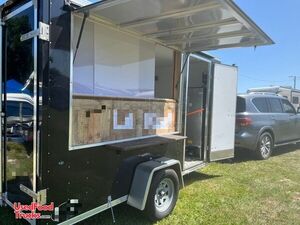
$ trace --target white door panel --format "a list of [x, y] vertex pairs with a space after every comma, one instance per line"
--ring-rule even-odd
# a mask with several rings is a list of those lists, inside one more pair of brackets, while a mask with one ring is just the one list
[[210, 161], [214, 161], [228, 158], [232, 158], [234, 155], [235, 121], [236, 108], [237, 84], [237, 75], [238, 69], [235, 67], [219, 64], [215, 64], [213, 83], [212, 104], [210, 145], [209, 152], [210, 150]]

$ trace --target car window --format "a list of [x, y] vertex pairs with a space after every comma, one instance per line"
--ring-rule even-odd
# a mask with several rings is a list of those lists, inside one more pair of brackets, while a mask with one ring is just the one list
[[282, 103], [283, 107], [285, 113], [296, 113], [294, 108], [290, 103], [288, 100], [282, 99]]
[[33, 105], [32, 105], [28, 103], [24, 102], [22, 105], [22, 110], [23, 116], [33, 116]]
[[260, 112], [265, 113], [269, 112], [269, 110], [267, 100], [266, 98], [254, 98], [252, 101], [255, 106]]
[[271, 109], [270, 111], [273, 113], [283, 113], [283, 109], [282, 108], [280, 99], [274, 98], [269, 98], [270, 107]]
[[236, 111], [237, 113], [241, 113], [246, 111], [246, 106], [245, 99], [241, 97], [237, 97], [237, 104]]

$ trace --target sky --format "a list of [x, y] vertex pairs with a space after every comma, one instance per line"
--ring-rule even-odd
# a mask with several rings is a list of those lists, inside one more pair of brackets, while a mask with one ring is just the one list
[[244, 48], [225, 49], [209, 52], [226, 64], [236, 64], [239, 68], [239, 73], [238, 92], [245, 92], [248, 88], [255, 87], [275, 85], [284, 85], [293, 86], [293, 80], [288, 76], [299, 76], [297, 87], [300, 89], [300, 4], [300, 0], [294, 0], [276, 1], [272, 0], [236, 0], [235, 3], [249, 16], [253, 19], [255, 23], [265, 31], [274, 41], [276, 45], [257, 47], [255, 51], [254, 48]]
[[[239, 67], [239, 71], [238, 92], [246, 92], [248, 88], [255, 87], [275, 85], [280, 85], [293, 86], [293, 80], [288, 76], [299, 76], [297, 87], [300, 89], [300, 8], [300, 0], [294, 0], [277, 1], [271, 0], [235, 0], [235, 3], [249, 16], [253, 19], [255, 23], [265, 31], [274, 41], [276, 45], [256, 47], [256, 49], [252, 48], [243, 48], [225, 49], [209, 52], [224, 63], [229, 65], [234, 64]], [[5, 1], [0, 0], [0, 4]]]

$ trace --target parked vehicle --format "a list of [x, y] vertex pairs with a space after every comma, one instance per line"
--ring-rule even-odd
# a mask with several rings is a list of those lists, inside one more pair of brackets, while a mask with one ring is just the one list
[[31, 96], [27, 94], [21, 93], [7, 93], [5, 116], [7, 117], [7, 125], [6, 131], [7, 141], [22, 142], [28, 142], [32, 141], [33, 135], [32, 129], [33, 129], [33, 100]]
[[[1, 93], [4, 100], [8, 95], [8, 80], [21, 82], [22, 91], [32, 94], [33, 106], [32, 138], [31, 143], [9, 142], [7, 133], [2, 131], [0, 162], [0, 201], [12, 206], [16, 201], [27, 205], [34, 201], [42, 205], [52, 203], [56, 206], [51, 218], [62, 225], [75, 224], [103, 211], [125, 202], [136, 209], [147, 212], [150, 219], [155, 220], [161, 219], [170, 214], [175, 206], [180, 188], [184, 187], [183, 175], [202, 168], [209, 162], [234, 157], [234, 143], [237, 67], [225, 65], [200, 51], [232, 47], [255, 46], [273, 44], [272, 40], [231, 0], [198, 1], [122, 0], [92, 1], [64, 0], [47, 1], [41, 0], [13, 0], [0, 5], [0, 76], [3, 86]], [[5, 113], [2, 117], [2, 130], [7, 130], [9, 119]], [[31, 224], [52, 222], [44, 220], [30, 220]], [[0, 105], [5, 109], [8, 102], [3, 100]]]
[[247, 93], [263, 92], [264, 93], [273, 93], [278, 94], [288, 99], [296, 109], [299, 107], [300, 107], [300, 91], [299, 89], [295, 89], [291, 87], [287, 86], [272, 86], [268, 87], [262, 87], [252, 88], [247, 91]]
[[270, 157], [274, 148], [274, 147], [298, 142], [300, 141], [300, 108], [297, 112], [291, 103], [285, 98], [279, 95], [270, 93], [252, 93], [248, 94], [240, 95], [237, 98], [237, 110], [236, 119], [235, 144], [236, 148], [241, 148], [254, 151], [259, 159], [266, 159]]

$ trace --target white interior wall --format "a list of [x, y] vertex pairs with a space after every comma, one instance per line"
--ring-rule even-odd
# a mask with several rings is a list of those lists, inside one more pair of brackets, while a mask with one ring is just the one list
[[[76, 60], [74, 66], [73, 78], [74, 84], [74, 93], [99, 95], [100, 96], [110, 96], [145, 97], [154, 98], [155, 64], [155, 48], [154, 44], [140, 40], [131, 36], [109, 28], [99, 24], [86, 23]], [[76, 43], [81, 24], [82, 19], [74, 18], [75, 33], [74, 44]]]
[[[77, 93], [90, 95], [94, 95], [94, 56], [93, 52], [94, 46], [94, 27], [92, 23], [87, 21], [85, 25], [85, 30], [82, 34], [82, 36], [76, 59], [74, 63], [73, 72], [73, 93]], [[74, 28], [73, 33], [74, 31], [73, 40], [73, 52], [75, 52], [76, 45], [78, 40], [82, 19], [78, 18], [79, 17], [74, 17]]]

